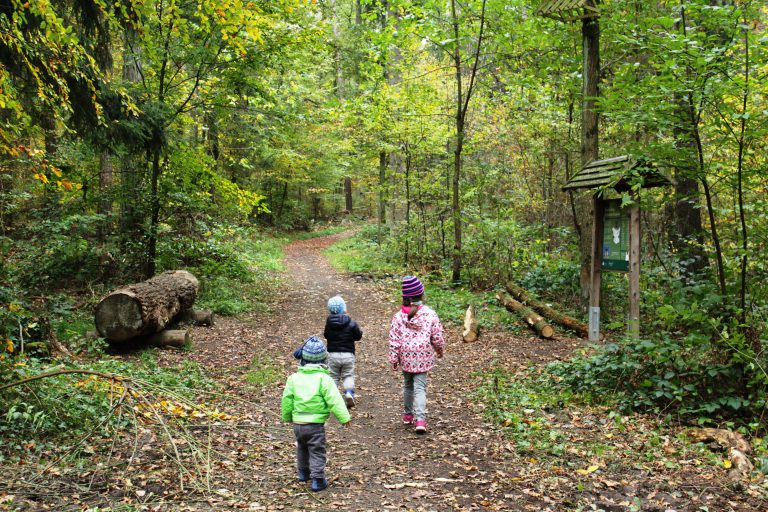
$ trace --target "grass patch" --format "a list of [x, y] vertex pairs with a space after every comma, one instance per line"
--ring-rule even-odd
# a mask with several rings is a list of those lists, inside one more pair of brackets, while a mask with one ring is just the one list
[[402, 268], [389, 260], [376, 242], [363, 234], [359, 234], [340, 241], [326, 249], [324, 252], [333, 267], [343, 272], [368, 274], [376, 276], [382, 276], [402, 273]]
[[326, 236], [337, 234], [350, 230], [350, 226], [343, 226], [340, 225], [336, 226], [328, 226], [315, 230], [303, 232], [296, 232], [291, 234], [290, 237], [293, 240], [304, 240]]
[[274, 359], [264, 356], [257, 355], [252, 361], [248, 372], [245, 377], [246, 382], [254, 387], [264, 388], [282, 383], [284, 376], [284, 372], [282, 368]]
[[237, 229], [230, 229], [218, 235], [214, 243], [216, 249], [199, 266], [190, 270], [201, 278], [201, 291], [196, 304], [201, 308], [210, 309], [219, 315], [230, 316], [254, 310], [266, 312], [271, 302], [270, 298], [277, 292], [280, 282], [280, 273], [285, 270], [283, 262], [283, 248], [288, 239], [266, 236], [253, 230]]

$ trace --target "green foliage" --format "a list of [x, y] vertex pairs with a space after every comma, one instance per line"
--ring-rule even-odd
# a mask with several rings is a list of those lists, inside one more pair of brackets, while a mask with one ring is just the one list
[[678, 414], [703, 422], [714, 422], [738, 420], [748, 423], [766, 407], [766, 392], [768, 388], [768, 376], [764, 371], [764, 357], [761, 350], [758, 354], [739, 336], [726, 338], [727, 328], [722, 340], [710, 341], [695, 333], [677, 340], [665, 334], [638, 340], [628, 339], [594, 348], [592, 353], [586, 353], [570, 361], [553, 363], [549, 369], [561, 378], [563, 383], [577, 392], [616, 394], [618, 405], [625, 410], [649, 410], [659, 413]]
[[[192, 246], [192, 254], [187, 256], [190, 271], [201, 278], [201, 292], [197, 302], [201, 307], [209, 308], [221, 315], [233, 315], [255, 309], [265, 310], [271, 302], [268, 298], [274, 295], [278, 282], [278, 273], [283, 270], [282, 251], [283, 240], [263, 235], [254, 230], [231, 227], [221, 227], [207, 233], [208, 237], [206, 244]], [[183, 243], [185, 239], [178, 239]]]
[[334, 268], [347, 272], [379, 276], [395, 274], [402, 272], [400, 268], [386, 256], [380, 245], [376, 243], [373, 228], [369, 226], [355, 236], [343, 239], [325, 250], [325, 254]]

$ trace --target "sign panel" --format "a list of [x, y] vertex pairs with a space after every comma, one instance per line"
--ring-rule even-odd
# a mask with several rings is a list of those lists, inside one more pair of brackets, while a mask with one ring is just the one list
[[601, 269], [611, 271], [620, 271], [627, 272], [629, 268], [629, 214], [628, 209], [624, 210], [620, 208], [621, 200], [610, 200], [605, 202], [603, 233]]

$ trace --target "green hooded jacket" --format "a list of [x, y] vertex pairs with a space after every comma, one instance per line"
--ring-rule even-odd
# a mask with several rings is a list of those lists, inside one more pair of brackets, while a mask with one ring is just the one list
[[288, 377], [282, 397], [281, 411], [283, 421], [287, 422], [311, 424], [324, 423], [332, 412], [339, 422], [343, 424], [349, 422], [351, 418], [341, 395], [328, 370], [324, 367], [317, 365], [308, 365], [299, 368], [297, 372]]

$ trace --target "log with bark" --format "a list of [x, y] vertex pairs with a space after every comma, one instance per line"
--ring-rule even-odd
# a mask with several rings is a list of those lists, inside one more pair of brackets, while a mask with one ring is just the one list
[[141, 336], [148, 336], [162, 331], [181, 313], [191, 308], [197, 296], [199, 286], [198, 281], [192, 274], [186, 271], [167, 271], [143, 282], [129, 285], [116, 289], [103, 298], [96, 307], [95, 316], [95, 325], [100, 335], [112, 343], [119, 343]]
[[147, 344], [158, 347], [165, 347], [169, 346], [177, 348], [181, 348], [186, 344], [191, 343], [192, 339], [191, 334], [191, 330], [165, 330], [147, 337]]
[[518, 301], [529, 306], [548, 319], [562, 326], [572, 330], [580, 336], [584, 338], [588, 337], [588, 325], [574, 318], [559, 312], [547, 305], [531, 297], [528, 291], [510, 282], [505, 285], [506, 290]]
[[554, 335], [554, 329], [545, 319], [529, 308], [506, 294], [498, 293], [497, 298], [505, 307], [508, 310], [517, 314], [532, 328], [542, 337], [549, 339]]
[[187, 322], [197, 326], [213, 326], [215, 322], [215, 314], [210, 310], [202, 310], [190, 309], [184, 311], [180, 316], [180, 320], [183, 322]]
[[[190, 329], [185, 330], [181, 329], [169, 329], [147, 336], [136, 337], [123, 344], [122, 346], [132, 347], [145, 344], [157, 347], [165, 347], [169, 346], [177, 348], [181, 348], [186, 344], [192, 342], [192, 334]], [[85, 334], [85, 339], [96, 339], [102, 336], [97, 331], [88, 330]]]
[[479, 329], [474, 307], [473, 305], [469, 305], [465, 314], [464, 329], [462, 335], [464, 342], [473, 342], [477, 340], [479, 336]]

